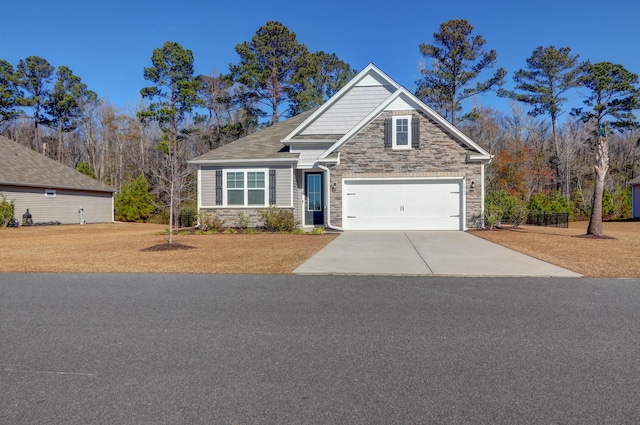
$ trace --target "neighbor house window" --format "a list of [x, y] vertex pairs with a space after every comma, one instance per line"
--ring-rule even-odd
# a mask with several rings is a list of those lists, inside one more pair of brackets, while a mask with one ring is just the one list
[[411, 116], [395, 116], [393, 119], [392, 148], [396, 149], [411, 149]]
[[45, 190], [44, 196], [47, 197], [56, 197], [56, 190]]
[[266, 206], [266, 170], [252, 171], [238, 170], [240, 171], [230, 171], [226, 172], [226, 204], [229, 206]]

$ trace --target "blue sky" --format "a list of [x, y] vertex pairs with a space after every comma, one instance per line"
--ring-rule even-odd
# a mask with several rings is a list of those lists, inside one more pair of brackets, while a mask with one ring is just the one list
[[[55, 66], [66, 65], [101, 97], [123, 108], [131, 107], [139, 98], [139, 90], [148, 84], [143, 78], [143, 67], [149, 67], [152, 51], [167, 41], [175, 41], [194, 52], [196, 74], [227, 73], [229, 63], [237, 63], [236, 45], [251, 38], [258, 28], [270, 20], [280, 21], [296, 34], [299, 42], [306, 44], [310, 50], [334, 53], [358, 70], [372, 62], [400, 84], [413, 91], [419, 75], [419, 44], [433, 41], [432, 35], [443, 21], [466, 18], [487, 41], [486, 47], [498, 51], [498, 66], [508, 69], [506, 88], [512, 88], [512, 73], [525, 66], [525, 60], [537, 46], [568, 46], [583, 59], [619, 63], [636, 74], [640, 73], [640, 24], [640, 2], [629, 0], [603, 2], [592, 0], [541, 0], [532, 3], [519, 0], [470, 0], [383, 2], [361, 1], [243, 1], [113, 0], [101, 2], [66, 0], [56, 2], [34, 0], [29, 2], [8, 1], [2, 7], [4, 18], [0, 30], [0, 58], [14, 64], [30, 55], [41, 56]], [[504, 108], [507, 102], [489, 94], [478, 99], [483, 104]]]

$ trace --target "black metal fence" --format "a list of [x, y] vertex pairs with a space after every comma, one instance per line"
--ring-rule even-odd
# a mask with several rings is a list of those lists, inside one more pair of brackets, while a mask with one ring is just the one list
[[191, 227], [195, 224], [196, 218], [195, 214], [191, 212], [184, 212], [179, 215], [178, 220], [178, 226], [181, 227]]
[[553, 227], [564, 228], [568, 228], [568, 213], [560, 213], [538, 212], [530, 212], [528, 216], [526, 224], [540, 226]]

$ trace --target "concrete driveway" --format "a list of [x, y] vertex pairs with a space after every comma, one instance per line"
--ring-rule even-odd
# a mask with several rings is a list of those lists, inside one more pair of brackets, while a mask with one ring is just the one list
[[343, 233], [314, 256], [292, 272], [298, 274], [431, 275], [495, 276], [581, 277], [577, 273], [536, 259], [466, 233], [458, 231], [349, 231]]

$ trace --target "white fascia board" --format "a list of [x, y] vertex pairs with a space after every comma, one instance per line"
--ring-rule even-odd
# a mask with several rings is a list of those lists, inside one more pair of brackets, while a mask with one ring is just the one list
[[488, 163], [492, 160], [494, 156], [492, 155], [469, 155], [469, 161], [475, 161], [479, 162]]
[[343, 182], [347, 184], [352, 181], [378, 181], [382, 182], [395, 181], [464, 181], [465, 176], [432, 176], [430, 177], [347, 177], [343, 178]]
[[400, 85], [371, 63], [369, 63], [364, 69], [335, 94], [315, 112], [283, 139], [282, 141], [284, 144], [301, 131], [307, 127], [328, 109], [348, 92], [371, 72], [375, 72], [392, 86], [397, 89], [401, 87]]
[[296, 158], [271, 158], [269, 159], [250, 159], [228, 160], [195, 160], [187, 161], [188, 163], [198, 165], [226, 165], [230, 166], [241, 165], [248, 165], [255, 164], [262, 165], [266, 163], [289, 163], [294, 164], [299, 160]]
[[280, 141], [287, 146], [293, 146], [300, 145], [298, 146], [319, 145], [327, 145], [327, 146], [331, 145], [337, 141], [336, 139], [308, 139], [286, 140], [284, 139]]
[[292, 153], [298, 153], [292, 151], [296, 149], [303, 147], [307, 148], [315, 146], [319, 147], [321, 149], [327, 149], [331, 147], [338, 140], [316, 139], [309, 139], [307, 140], [291, 140], [283, 141], [281, 142], [290, 147], [289, 151]]
[[298, 170], [312, 170], [317, 168], [317, 161], [312, 161], [314, 162], [303, 163], [299, 163], [297, 164], [295, 169]]
[[422, 110], [425, 114], [452, 133], [456, 138], [468, 146], [479, 152], [479, 156], [490, 158], [491, 155], [486, 150], [476, 143], [460, 130], [423, 102], [410, 92], [403, 87], [398, 91], [402, 91], [405, 96], [406, 96]]
[[486, 150], [476, 143], [460, 130], [427, 105], [425, 104], [407, 90], [407, 94], [419, 102], [422, 110], [436, 122], [448, 130], [461, 141], [468, 146], [479, 152], [481, 156], [492, 157]]
[[114, 189], [95, 189], [69, 186], [65, 185], [59, 185], [43, 183], [29, 183], [13, 182], [9, 182], [1, 181], [0, 185], [4, 186], [23, 187], [30, 188], [47, 189], [64, 190], [68, 190], [88, 192], [109, 193], [113, 193], [118, 192]]
[[339, 164], [340, 162], [340, 153], [338, 153], [338, 156], [334, 158], [322, 158], [318, 160], [318, 163], [327, 164]]
[[335, 158], [329, 158], [319, 159], [312, 161], [301, 161], [297, 163], [295, 168], [299, 170], [310, 170], [317, 169], [319, 164], [339, 164], [339, 156]]

